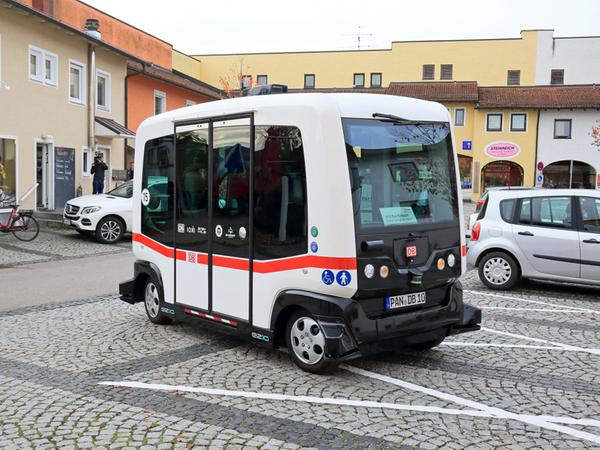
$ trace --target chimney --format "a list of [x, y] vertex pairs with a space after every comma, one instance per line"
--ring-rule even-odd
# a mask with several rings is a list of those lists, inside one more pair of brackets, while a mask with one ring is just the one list
[[27, 2], [22, 2], [26, 4], [30, 4], [33, 8], [50, 16], [54, 16], [54, 0], [34, 0]]
[[100, 23], [98, 19], [88, 18], [85, 23], [84, 32], [88, 35], [96, 39], [100, 40], [101, 38], [101, 34], [99, 31]]

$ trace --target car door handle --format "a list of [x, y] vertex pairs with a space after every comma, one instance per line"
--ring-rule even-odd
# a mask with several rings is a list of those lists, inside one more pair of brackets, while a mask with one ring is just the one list
[[586, 239], [582, 241], [585, 243], [594, 244], [600, 244], [600, 241], [596, 239]]
[[523, 232], [518, 232], [519, 235], [526, 236], [534, 236], [534, 234], [529, 231], [521, 231]]

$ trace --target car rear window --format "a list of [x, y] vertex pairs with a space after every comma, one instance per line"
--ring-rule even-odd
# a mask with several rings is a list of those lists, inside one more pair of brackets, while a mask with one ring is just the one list
[[502, 218], [505, 222], [512, 223], [514, 215], [515, 208], [517, 201], [516, 199], [507, 199], [509, 200], [504, 200], [500, 202], [500, 213]]
[[489, 204], [489, 197], [486, 197], [482, 206], [477, 217], [477, 220], [480, 220], [484, 218], [486, 213], [488, 202]]

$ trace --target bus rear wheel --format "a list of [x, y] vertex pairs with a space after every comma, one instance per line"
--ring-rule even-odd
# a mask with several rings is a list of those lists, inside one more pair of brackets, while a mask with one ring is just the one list
[[325, 372], [332, 368], [335, 364], [330, 360], [328, 360], [325, 354], [325, 337], [323, 332], [317, 321], [307, 311], [299, 311], [292, 314], [287, 323], [285, 337], [286, 335], [286, 344], [291, 358], [294, 363], [303, 370], [312, 373], [320, 374]]
[[163, 313], [161, 309], [163, 303], [162, 290], [153, 278], [149, 278], [146, 282], [144, 289], [144, 299], [145, 309], [148, 317], [151, 322], [156, 324], [163, 325], [171, 323], [173, 321]]

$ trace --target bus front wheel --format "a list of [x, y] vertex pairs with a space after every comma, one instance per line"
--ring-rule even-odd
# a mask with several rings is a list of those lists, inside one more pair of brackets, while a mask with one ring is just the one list
[[327, 359], [325, 352], [325, 336], [318, 322], [306, 311], [299, 311], [292, 314], [287, 323], [286, 330], [286, 343], [291, 358], [294, 363], [303, 370], [309, 372], [318, 374], [326, 372], [334, 366], [333, 362]]
[[157, 282], [153, 278], [149, 278], [146, 282], [144, 290], [144, 299], [145, 309], [149, 320], [153, 323], [163, 325], [171, 323], [173, 321], [163, 313], [161, 309], [163, 303], [162, 290]]

